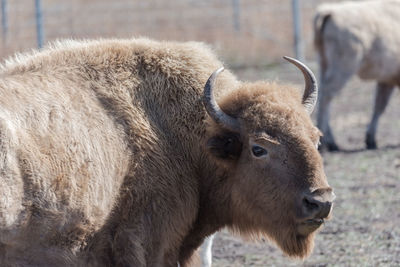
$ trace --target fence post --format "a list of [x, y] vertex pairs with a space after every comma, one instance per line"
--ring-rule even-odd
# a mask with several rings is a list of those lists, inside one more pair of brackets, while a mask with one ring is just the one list
[[5, 0], [1, 0], [1, 15], [2, 29], [3, 43], [7, 42], [6, 41], [8, 30], [8, 26], [7, 9], [7, 1]]
[[302, 33], [301, 28], [302, 30], [301, 19], [301, 14], [299, 4], [300, 6], [300, 0], [292, 0], [292, 9], [293, 19], [294, 39], [294, 44], [295, 56], [298, 60], [303, 61], [304, 61], [304, 49], [302, 37]]
[[232, 0], [233, 12], [233, 22], [234, 30], [237, 32], [241, 31], [240, 30], [240, 0]]
[[35, 9], [36, 21], [37, 39], [37, 44], [39, 49], [41, 49], [43, 46], [43, 30], [42, 15], [42, 11], [41, 0], [35, 0]]

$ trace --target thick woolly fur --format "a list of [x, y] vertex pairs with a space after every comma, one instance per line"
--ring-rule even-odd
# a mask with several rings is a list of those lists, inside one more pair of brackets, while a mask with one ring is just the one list
[[[319, 135], [302, 105], [299, 89], [265, 82], [241, 83], [227, 70], [218, 77], [216, 88], [217, 99], [224, 111], [238, 118], [241, 124], [241, 133], [232, 133], [216, 125], [206, 114], [201, 101], [204, 84], [212, 72], [223, 65], [208, 47], [200, 43], [158, 42], [146, 39], [126, 40], [70, 41], [58, 43], [39, 52], [18, 56], [5, 63], [0, 72], [0, 266], [164, 266], [189, 265], [191, 256], [206, 236], [226, 226], [244, 235], [265, 235], [276, 242], [287, 255], [302, 257], [308, 256], [312, 248], [313, 233], [307, 236], [297, 235], [295, 219], [298, 197], [302, 192], [328, 186], [318, 152], [315, 148]], [[268, 149], [268, 156], [260, 160], [251, 156], [251, 142], [260, 143]]]

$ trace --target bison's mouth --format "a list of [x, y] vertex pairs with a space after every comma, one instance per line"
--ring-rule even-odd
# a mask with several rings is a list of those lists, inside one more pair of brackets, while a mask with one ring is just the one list
[[324, 223], [324, 219], [320, 218], [317, 218], [313, 219], [309, 219], [303, 222], [299, 223], [297, 229], [299, 234], [305, 236], [306, 236], [315, 231]]

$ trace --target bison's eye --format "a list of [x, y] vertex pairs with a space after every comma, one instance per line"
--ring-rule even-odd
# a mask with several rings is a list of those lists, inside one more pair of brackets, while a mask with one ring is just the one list
[[267, 155], [268, 152], [262, 147], [257, 145], [253, 145], [252, 148], [252, 152], [255, 157], [261, 157], [265, 155]]

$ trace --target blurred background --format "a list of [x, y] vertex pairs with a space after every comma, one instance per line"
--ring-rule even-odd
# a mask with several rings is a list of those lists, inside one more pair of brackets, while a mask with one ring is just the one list
[[[144, 36], [156, 39], [187, 41], [197, 40], [211, 44], [225, 63], [242, 80], [272, 79], [290, 82], [303, 88], [303, 76], [291, 65], [280, 59], [284, 55], [295, 56], [306, 59], [308, 65], [317, 75], [316, 53], [313, 47], [312, 18], [317, 6], [326, 2], [339, 2], [343, 1], [311, 0], [178, 0], [173, 1], [151, 0], [2, 0], [0, 58], [5, 58], [17, 52], [29, 51], [45, 45], [49, 41], [66, 38], [105, 38], [110, 37], [125, 38]], [[330, 183], [337, 195], [333, 217], [317, 236], [314, 252], [306, 261], [288, 259], [282, 252], [269, 242], [247, 242], [224, 231], [217, 235], [213, 248], [213, 266], [400, 266], [400, 92], [396, 89], [386, 110], [380, 120], [377, 136], [379, 150], [365, 150], [364, 136], [373, 108], [375, 83], [353, 77], [333, 103], [331, 124], [338, 143], [344, 148], [341, 152], [324, 154], [325, 169]]]
[[308, 58], [314, 58], [312, 43], [312, 27], [311, 20], [316, 6], [324, 2], [334, 2], [325, 0], [305, 0], [301, 1], [281, 0], [179, 0], [172, 1], [158, 0], [68, 0], [1, 0], [2, 5], [1, 44], [0, 57], [4, 57], [18, 51], [25, 51], [42, 45], [49, 41], [65, 38], [89, 38], [110, 37], [129, 38], [135, 36], [145, 36], [156, 39], [185, 41], [190, 40], [197, 40], [212, 44], [217, 50], [220, 56], [231, 66], [263, 66], [279, 60], [282, 55], [293, 55], [294, 39], [293, 2], [299, 2], [298, 14], [300, 15], [298, 25], [302, 40], [303, 54]]

